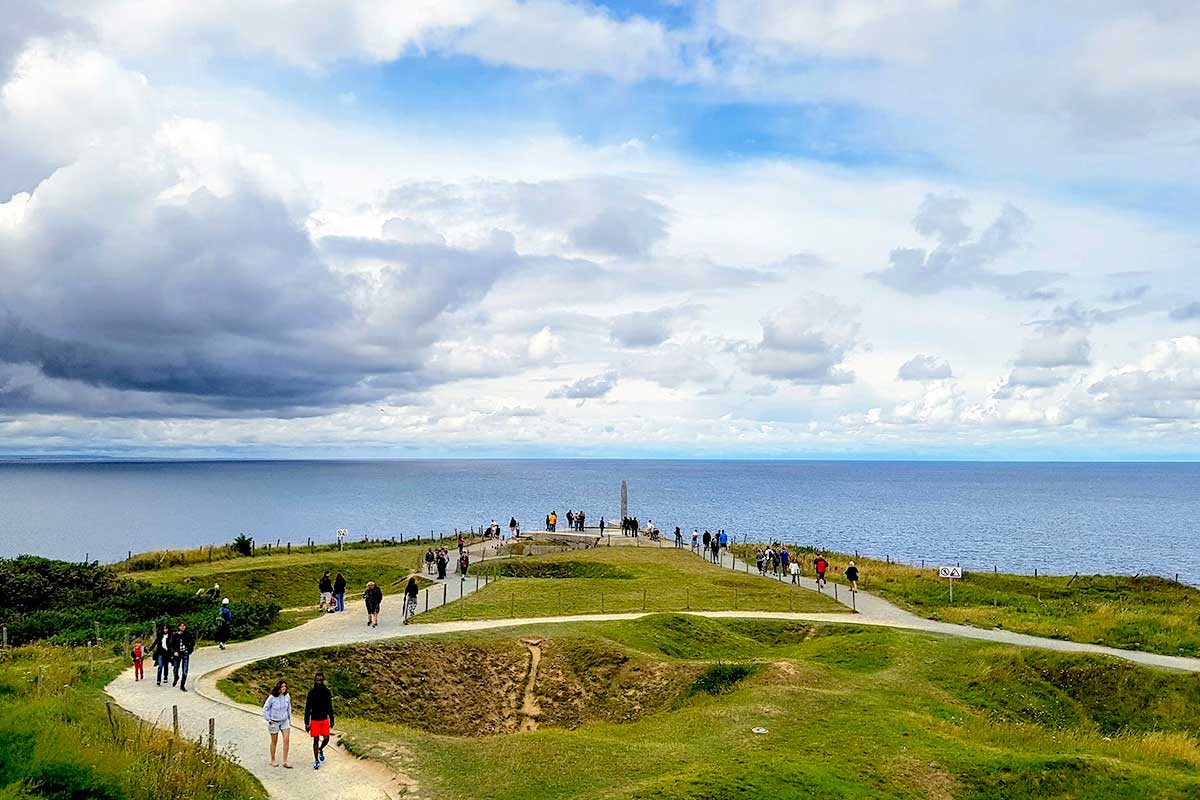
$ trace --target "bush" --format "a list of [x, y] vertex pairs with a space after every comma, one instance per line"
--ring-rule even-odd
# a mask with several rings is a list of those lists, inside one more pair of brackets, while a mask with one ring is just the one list
[[253, 555], [253, 539], [242, 533], [235, 538], [231, 546], [233, 550], [243, 556], [249, 556]]

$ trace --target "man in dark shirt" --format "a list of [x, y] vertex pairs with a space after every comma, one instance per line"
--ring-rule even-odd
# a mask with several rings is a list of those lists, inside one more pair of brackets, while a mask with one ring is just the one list
[[304, 728], [312, 736], [314, 759], [314, 769], [318, 769], [325, 760], [324, 749], [329, 742], [334, 718], [331, 693], [325, 684], [324, 672], [317, 672], [314, 677], [314, 685], [306, 696], [304, 715]]
[[181, 690], [186, 692], [186, 681], [188, 676], [190, 657], [195, 648], [195, 637], [193, 633], [187, 630], [186, 622], [180, 622], [177, 630], [170, 639], [170, 647], [172, 655], [173, 677], [172, 686], [178, 685]]

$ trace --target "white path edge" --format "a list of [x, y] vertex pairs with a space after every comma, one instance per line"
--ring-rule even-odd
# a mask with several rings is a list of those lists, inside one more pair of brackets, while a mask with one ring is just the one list
[[[233, 703], [216, 688], [216, 679], [237, 667], [255, 661], [319, 647], [344, 646], [385, 639], [544, 624], [632, 620], [662, 612], [647, 612], [480, 620], [402, 625], [399, 594], [385, 598], [379, 629], [365, 627], [365, 612], [356, 602], [344, 614], [328, 614], [297, 627], [246, 642], [232, 644], [225, 650], [210, 646], [197, 650], [190, 663], [193, 688], [186, 693], [154, 685], [151, 667], [147, 665], [148, 682], [134, 683], [131, 668], [111, 682], [105, 691], [121, 707], [148, 722], [169, 729], [172, 724], [172, 705], [178, 705], [181, 735], [194, 739], [207, 736], [209, 718], [216, 718], [216, 742], [261, 781], [272, 798], [295, 800], [388, 800], [403, 796], [404, 786], [397, 776], [377, 762], [355, 758], [340, 749], [330, 748], [330, 756], [318, 773], [312, 769], [310, 741], [300, 725], [293, 724], [291, 761], [295, 769], [270, 768], [268, 761], [268, 735], [258, 707]], [[862, 590], [854, 599], [857, 613], [717, 612], [679, 612], [701, 617], [771, 619], [879, 626], [1065, 652], [1091, 653], [1115, 657], [1146, 666], [1200, 673], [1200, 659], [1154, 654], [933, 621], [918, 617]], [[475, 580], [451, 577], [442, 586], [425, 590], [420, 607], [441, 605], [443, 590], [446, 602], [453, 602], [475, 590]], [[741, 561], [727, 557], [724, 568], [756, 574]], [[306, 686], [297, 686], [293, 694], [296, 714], [300, 716]], [[801, 588], [817, 591], [814, 580], [801, 577]], [[839, 593], [838, 600], [849, 607], [849, 592]], [[615, 537], [613, 544], [633, 544]]]

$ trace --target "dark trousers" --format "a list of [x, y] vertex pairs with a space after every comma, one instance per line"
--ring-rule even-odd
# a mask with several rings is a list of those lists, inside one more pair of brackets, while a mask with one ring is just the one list
[[171, 661], [169, 657], [164, 653], [156, 656], [155, 662], [156, 664], [156, 683], [163, 683], [167, 681], [169, 676], [169, 669]]
[[183, 654], [172, 660], [173, 670], [172, 686], [178, 684], [181, 689], [186, 687], [186, 683], [188, 675], [190, 658], [190, 654]]

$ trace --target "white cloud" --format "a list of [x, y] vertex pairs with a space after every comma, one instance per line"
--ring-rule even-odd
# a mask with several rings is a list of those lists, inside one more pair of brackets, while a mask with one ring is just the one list
[[901, 380], [919, 381], [924, 380], [941, 380], [951, 378], [952, 372], [949, 362], [945, 359], [923, 354], [917, 354], [900, 366], [897, 372], [897, 378]]
[[752, 373], [798, 384], [815, 385], [834, 385], [854, 382], [855, 374], [843, 364], [848, 351], [854, 347], [859, 328], [850, 311], [831, 298], [809, 293], [800, 297], [791, 305], [762, 320], [762, 338], [760, 343], [750, 351], [748, 368]]
[[550, 399], [577, 399], [582, 400], [599, 398], [608, 394], [616, 385], [618, 378], [617, 372], [612, 371], [601, 374], [579, 379], [552, 391], [546, 396]]

